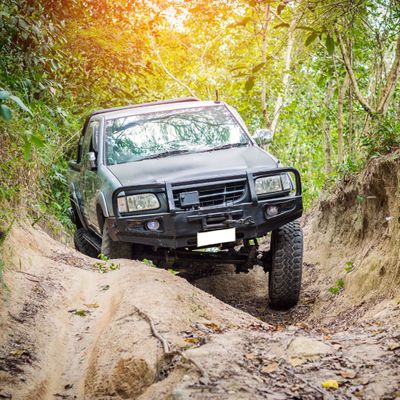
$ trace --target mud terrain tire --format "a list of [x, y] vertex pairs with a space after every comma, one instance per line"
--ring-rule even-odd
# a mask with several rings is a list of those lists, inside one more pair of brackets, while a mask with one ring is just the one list
[[84, 228], [79, 228], [75, 231], [74, 238], [74, 244], [76, 249], [85, 255], [93, 258], [97, 258], [98, 257], [98, 253], [97, 251], [84, 237], [87, 232]]
[[101, 253], [110, 258], [111, 259], [119, 258], [123, 258], [132, 259], [133, 251], [133, 247], [131, 243], [117, 242], [113, 241], [110, 236], [107, 223], [105, 223], [103, 229], [101, 249]]
[[271, 308], [282, 310], [286, 310], [296, 305], [299, 299], [301, 286], [303, 255], [303, 232], [298, 221], [293, 221], [272, 232], [271, 243], [272, 260], [271, 269], [269, 273], [269, 298]]

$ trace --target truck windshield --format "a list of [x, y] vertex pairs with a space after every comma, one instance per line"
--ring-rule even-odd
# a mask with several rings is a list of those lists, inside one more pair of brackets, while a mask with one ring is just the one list
[[106, 136], [105, 149], [107, 164], [112, 165], [153, 158], [170, 156], [180, 154], [218, 150], [230, 147], [250, 145], [250, 141], [242, 128], [225, 106], [221, 105], [164, 111], [120, 117], [106, 121]]

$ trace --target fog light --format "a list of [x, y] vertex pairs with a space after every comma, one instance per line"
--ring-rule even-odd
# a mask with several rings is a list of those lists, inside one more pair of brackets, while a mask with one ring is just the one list
[[268, 206], [266, 209], [266, 214], [269, 216], [273, 216], [277, 215], [279, 211], [277, 206]]
[[146, 226], [148, 230], [155, 231], [157, 231], [159, 229], [160, 225], [161, 224], [157, 221], [148, 221], [147, 223], [146, 221]]

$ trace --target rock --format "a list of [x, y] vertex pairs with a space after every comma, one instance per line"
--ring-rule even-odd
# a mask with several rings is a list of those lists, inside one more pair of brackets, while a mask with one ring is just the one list
[[392, 342], [388, 344], [388, 350], [394, 351], [395, 350], [399, 349], [400, 347], [400, 343], [398, 342]]
[[345, 370], [341, 370], [340, 373], [341, 376], [346, 379], [354, 379], [356, 377], [357, 373], [355, 370], [347, 369]]
[[321, 356], [332, 353], [333, 351], [332, 347], [320, 341], [310, 338], [302, 336], [299, 336], [292, 341], [289, 346], [287, 350], [287, 354], [289, 360], [293, 366], [299, 365], [305, 362], [305, 361], [315, 359]]
[[205, 349], [204, 349], [200, 347], [196, 347], [198, 348], [190, 349], [186, 350], [185, 353], [189, 358], [198, 359], [204, 359], [210, 357], [210, 352]]
[[386, 353], [382, 350], [380, 346], [376, 344], [359, 344], [359, 345], [348, 348], [346, 352], [348, 359], [354, 362], [361, 362], [371, 364], [380, 359], [385, 357]]

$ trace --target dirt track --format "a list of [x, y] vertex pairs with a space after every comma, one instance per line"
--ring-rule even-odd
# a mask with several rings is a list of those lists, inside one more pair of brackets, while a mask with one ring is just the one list
[[[25, 228], [14, 229], [7, 245], [15, 266], [5, 274], [9, 290], [3, 290], [0, 306], [0, 398], [25, 399], [134, 399], [241, 399], [338, 398], [393, 399], [400, 396], [400, 357], [399, 304], [388, 302], [371, 310], [365, 319], [357, 316], [366, 314], [362, 306], [334, 321], [319, 312], [315, 304], [322, 297], [315, 286], [315, 265], [305, 264], [305, 282], [301, 301], [298, 307], [287, 313], [272, 312], [266, 305], [266, 275], [260, 270], [254, 270], [246, 275], [224, 270], [213, 276], [195, 281], [193, 285], [170, 273], [133, 261], [119, 260], [120, 269], [102, 274], [94, 264], [95, 260], [85, 257], [49, 238], [45, 233]], [[338, 388], [324, 388], [322, 382], [336, 380]], [[325, 302], [325, 308], [335, 303]]]

